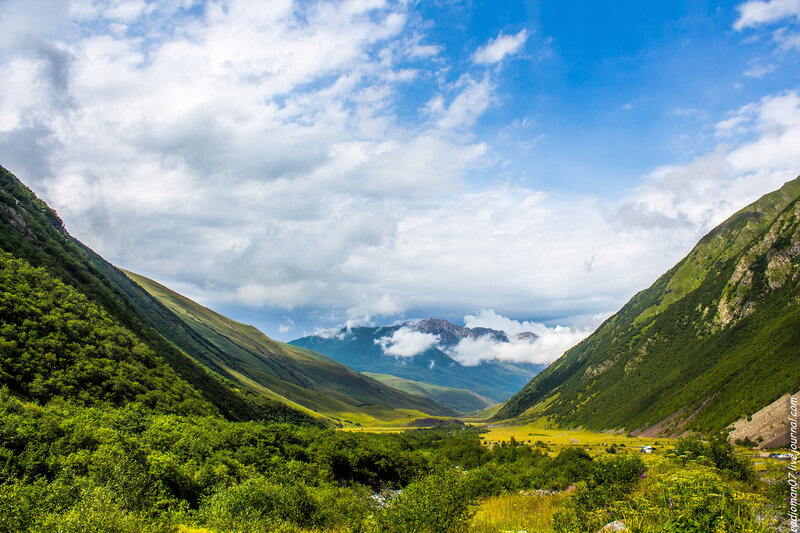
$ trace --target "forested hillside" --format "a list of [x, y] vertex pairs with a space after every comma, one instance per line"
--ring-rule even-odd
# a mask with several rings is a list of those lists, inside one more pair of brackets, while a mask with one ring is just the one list
[[748, 416], [786, 394], [800, 390], [800, 376], [796, 364], [800, 357], [800, 177], [733, 215], [701, 240], [690, 254], [646, 290], [641, 292], [589, 337], [568, 351], [503, 406], [496, 418], [547, 417], [558, 424], [601, 429], [622, 427], [629, 431], [651, 427], [650, 432], [671, 434], [691, 430], [706, 432], [722, 429], [738, 419]]
[[[28, 265], [36, 269], [31, 276], [51, 280], [54, 285], [60, 282], [72, 296], [82, 295], [92, 306], [106, 314], [105, 325], [125, 332], [129, 339], [136, 339], [137, 345], [147, 349], [130, 352], [134, 358], [139, 354], [155, 354], [152, 360], [167, 365], [171, 371], [199, 394], [206, 406], [233, 420], [276, 419], [315, 423], [310, 417], [281, 403], [245, 390], [238, 390], [230, 381], [203, 368], [153, 328], [151, 322], [176, 332], [175, 325], [182, 326], [181, 321], [118, 270], [69, 235], [56, 213], [40, 200], [12, 174], [0, 166], [0, 249], [6, 253], [6, 260], [13, 258], [23, 261], [13, 268], [25, 271]], [[59, 333], [51, 338], [50, 352], [62, 354], [62, 362], [71, 357], [79, 366], [84, 359], [71, 352], [79, 348], [76, 344], [69, 345], [68, 324], [56, 321], [49, 326]], [[37, 320], [22, 320], [13, 334], [19, 339], [29, 334], [36, 336], [41, 325]], [[48, 359], [32, 358], [27, 373], [43, 375], [43, 379], [55, 379], [45, 371]], [[5, 292], [3, 297], [9, 307], [18, 308], [22, 296], [14, 292]], [[201, 338], [194, 336], [195, 344], [209, 344]], [[152, 310], [149, 317], [139, 311], [145, 308]], [[94, 378], [100, 381], [111, 378], [100, 375]], [[45, 303], [29, 302], [30, 307]], [[49, 394], [59, 394], [53, 388]], [[29, 297], [38, 296], [27, 291]]]

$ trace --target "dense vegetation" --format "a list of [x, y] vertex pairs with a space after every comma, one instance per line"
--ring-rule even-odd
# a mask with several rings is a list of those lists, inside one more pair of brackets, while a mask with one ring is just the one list
[[771, 504], [762, 485], [757, 481], [749, 463], [737, 456], [723, 435], [716, 435], [706, 442], [694, 437], [682, 439], [668, 455], [656, 458], [646, 469], [639, 457], [601, 458], [597, 461], [590, 477], [579, 484], [574, 496], [554, 516], [554, 528], [557, 533], [573, 533], [598, 530], [608, 523], [621, 522], [631, 531], [690, 532], [713, 532], [734, 531], [761, 532], [774, 531], [778, 523], [778, 508], [787, 492], [773, 492]]
[[589, 428], [645, 428], [676, 414], [676, 418], [662, 429], [667, 433], [695, 429], [708, 434], [757, 411], [783, 395], [800, 390], [800, 376], [790, 363], [800, 355], [800, 177], [743, 210], [706, 236], [684, 260], [639, 294], [579, 345], [568, 351], [503, 406], [496, 417], [545, 416], [562, 425], [578, 425]]
[[265, 422], [229, 422], [219, 417], [157, 413], [138, 401], [117, 408], [106, 404], [87, 407], [56, 400], [43, 407], [19, 399], [0, 388], [0, 531], [121, 532], [174, 531], [177, 525], [207, 528], [214, 532], [335, 531], [441, 533], [467, 531], [477, 502], [486, 497], [540, 488], [563, 489], [574, 483], [577, 488], [556, 513], [553, 525], [558, 532], [595, 531], [612, 520], [624, 520], [633, 531], [767, 531], [773, 522], [764, 511], [767, 500], [754, 491], [752, 470], [735, 456], [725, 441], [682, 440], [670, 456], [658, 458], [647, 468], [638, 454], [606, 453], [594, 458], [578, 447], [549, 450], [513, 441], [490, 448], [482, 444], [476, 429], [416, 430], [400, 434], [347, 433], [330, 429]]
[[101, 309], [72, 288], [53, 278], [42, 269], [33, 268], [25, 261], [0, 252], [0, 385], [5, 385], [25, 397], [44, 403], [56, 397], [66, 398], [75, 403], [86, 405], [105, 402], [120, 405], [132, 401], [138, 401], [157, 411], [202, 414], [210, 414], [217, 411], [127, 329], [117, 324]]
[[[94, 531], [166, 531], [178, 524], [212, 527], [215, 531], [294, 531], [305, 528], [363, 531], [461, 531], [476, 497], [534, 487], [562, 488], [585, 477], [593, 460], [583, 451], [568, 449], [551, 459], [545, 452], [518, 443], [486, 449], [474, 430], [418, 430], [402, 434], [375, 435], [274, 423], [228, 422], [218, 417], [159, 414], [137, 401], [120, 408], [108, 406], [81, 407], [57, 401], [44, 407], [18, 400], [5, 389], [0, 392], [0, 509], [0, 531], [81, 531], [93, 524]], [[401, 494], [387, 492], [388, 505], [372, 495], [384, 489], [405, 489]]]

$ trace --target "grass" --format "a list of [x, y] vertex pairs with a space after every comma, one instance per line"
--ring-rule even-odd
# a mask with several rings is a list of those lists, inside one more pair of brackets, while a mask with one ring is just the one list
[[515, 532], [543, 533], [553, 531], [551, 527], [552, 515], [569, 496], [564, 493], [556, 494], [534, 493], [529, 495], [525, 494], [510, 494], [490, 498], [480, 503], [470, 524], [470, 532], [482, 533]]
[[541, 421], [521, 425], [509, 425], [493, 424], [485, 426], [489, 431], [480, 436], [487, 443], [509, 442], [512, 437], [518, 442], [534, 443], [541, 441], [548, 445], [559, 446], [578, 445], [588, 447], [619, 446], [623, 444], [627, 447], [641, 447], [647, 445], [652, 445], [659, 447], [670, 445], [675, 440], [663, 438], [652, 438], [630, 437], [625, 434], [596, 432], [585, 430], [569, 430], [546, 428]]

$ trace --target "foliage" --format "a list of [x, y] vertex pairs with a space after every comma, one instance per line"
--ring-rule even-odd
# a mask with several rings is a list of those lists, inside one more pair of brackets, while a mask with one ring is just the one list
[[474, 502], [474, 498], [467, 489], [462, 473], [442, 463], [432, 473], [408, 485], [403, 493], [378, 517], [378, 530], [390, 533], [450, 533], [464, 531], [472, 514], [470, 508]]
[[[555, 458], [522, 444], [496, 446], [480, 456], [480, 464], [467, 471], [459, 463], [473, 462], [478, 431], [457, 429], [418, 430], [400, 434], [349, 433], [315, 427], [263, 422], [231, 422], [215, 416], [160, 413], [137, 401], [119, 407], [99, 402], [87, 407], [59, 399], [43, 406], [21, 400], [6, 389], [0, 389], [0, 507], [0, 533], [15, 531], [81, 530], [89, 516], [108, 531], [169, 531], [179, 524], [222, 531], [295, 531], [302, 529], [365, 531], [416, 531], [423, 524], [438, 524], [436, 531], [462, 530], [474, 500], [494, 494], [575, 482], [583, 478], [592, 460], [584, 452], [568, 449]], [[382, 509], [371, 496], [386, 489], [402, 490], [402, 495]], [[463, 459], [453, 450], [465, 450]]]
[[736, 456], [732, 447], [724, 433], [717, 433], [706, 441], [694, 436], [687, 437], [679, 440], [673, 453], [685, 464], [689, 461], [696, 460], [704, 460], [708, 461], [731, 478], [743, 481], [751, 481], [755, 476], [748, 461], [741, 457]]
[[[554, 517], [554, 529], [558, 533], [594, 531], [615, 520], [623, 521], [631, 531], [697, 532], [716, 531], [744, 531], [753, 532], [770, 531], [774, 523], [766, 511], [767, 500], [756, 492], [753, 486], [733, 478], [724, 460], [717, 467], [710, 459], [684, 460], [680, 458], [658, 458], [644, 475], [644, 466], [638, 456], [617, 455], [612, 459], [596, 460], [592, 477], [588, 482], [579, 484], [575, 495]], [[711, 445], [687, 438], [682, 444], [684, 452], [694, 448], [708, 453]]]
[[119, 405], [131, 401], [137, 401], [158, 411], [209, 414], [215, 410], [131, 332], [114, 321], [102, 310], [72, 288], [53, 278], [42, 269], [33, 268], [25, 262], [0, 251], [0, 385], [5, 384], [24, 396], [43, 403], [55, 397], [64, 397], [81, 404], [108, 402]]

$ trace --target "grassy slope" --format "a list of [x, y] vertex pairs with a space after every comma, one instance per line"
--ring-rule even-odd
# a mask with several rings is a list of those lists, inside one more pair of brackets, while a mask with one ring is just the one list
[[[282, 419], [308, 419], [295, 411], [288, 411], [283, 404], [263, 401], [258, 397], [237, 391], [231, 383], [196, 363], [203, 349], [210, 349], [209, 345], [199, 338], [192, 338], [184, 329], [181, 321], [109, 263], [68, 234], [57, 214], [39, 199], [12, 174], [0, 166], [0, 249], [28, 262], [31, 266], [42, 268], [55, 278], [70, 286], [107, 312], [119, 325], [129, 330], [169, 364], [181, 378], [185, 380], [230, 420], [246, 420], [278, 417]], [[180, 338], [190, 339], [191, 343], [175, 342]]]
[[496, 405], [494, 401], [469, 390], [463, 389], [439, 386], [424, 382], [410, 380], [386, 374], [364, 372], [364, 374], [399, 390], [427, 397], [465, 413], [475, 412]]
[[128, 276], [184, 321], [190, 329], [215, 346], [222, 355], [214, 362], [241, 383], [253, 388], [255, 382], [260, 390], [266, 389], [276, 395], [317, 412], [338, 417], [348, 414], [352, 416], [360, 414], [394, 417], [390, 409], [405, 409], [433, 414], [454, 415], [454, 411], [428, 399], [397, 390], [356, 372], [322, 355], [272, 340], [254, 327], [231, 320], [151, 280], [127, 271]]
[[[702, 239], [692, 252], [648, 289], [641, 292], [590, 336], [548, 367], [502, 407], [495, 417], [545, 416], [562, 425], [580, 425], [590, 428], [645, 428], [679, 412], [678, 420], [698, 410], [686, 427], [703, 431], [717, 430], [800, 387], [800, 375], [789, 362], [800, 356], [800, 270], [796, 247], [800, 247], [800, 208], [796, 199], [800, 196], [800, 177], [739, 212]], [[777, 270], [767, 268], [775, 254], [793, 255], [787, 279], [780, 287], [769, 285]], [[721, 317], [727, 314], [734, 319], [726, 325]]]

